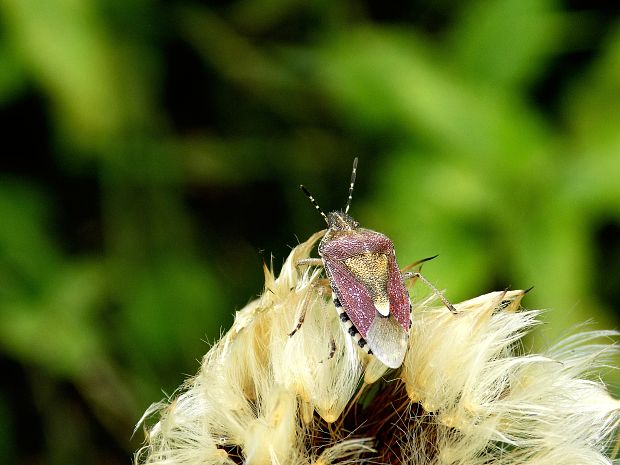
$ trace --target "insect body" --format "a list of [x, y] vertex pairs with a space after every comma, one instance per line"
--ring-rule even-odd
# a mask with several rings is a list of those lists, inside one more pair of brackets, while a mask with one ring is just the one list
[[308, 264], [319, 264], [324, 266], [332, 291], [333, 300], [343, 323], [348, 332], [364, 350], [372, 354], [388, 367], [397, 368], [402, 364], [407, 349], [409, 329], [411, 325], [410, 311], [411, 305], [408, 293], [396, 261], [393, 243], [387, 236], [377, 232], [359, 227], [359, 223], [348, 215], [356, 173], [357, 157], [354, 162], [347, 204], [344, 211], [335, 211], [325, 215], [305, 186], [300, 186], [327, 222], [328, 230], [317, 248], [322, 260], [311, 259], [302, 261]]

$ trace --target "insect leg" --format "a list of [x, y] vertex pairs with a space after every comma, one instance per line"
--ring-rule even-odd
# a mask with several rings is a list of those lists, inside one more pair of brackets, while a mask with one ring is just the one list
[[297, 323], [295, 327], [288, 335], [290, 337], [294, 336], [296, 332], [300, 329], [304, 322], [307, 310], [308, 305], [307, 301], [303, 303], [303, 304]]
[[441, 291], [440, 291], [430, 282], [425, 278], [418, 272], [407, 272], [402, 275], [404, 280], [415, 278], [419, 279], [427, 286], [432, 290], [435, 295], [439, 297], [445, 306], [453, 313], [458, 313], [454, 306], [448, 301]]
[[319, 258], [309, 258], [305, 259], [302, 259], [298, 261], [297, 260], [296, 266], [323, 266], [323, 260]]
[[330, 351], [327, 358], [320, 361], [319, 363], [323, 363], [328, 361], [334, 357], [336, 350], [336, 343], [334, 338], [332, 337], [330, 341]]
[[[296, 265], [297, 267], [304, 266], [323, 266], [323, 260], [319, 258], [308, 258], [297, 261]], [[305, 318], [306, 311], [307, 307], [307, 304], [304, 304], [301, 314], [295, 327], [291, 333], [289, 333], [289, 337], [292, 337], [299, 329], [302, 325]], [[313, 284], [318, 287], [319, 283], [318, 283]], [[325, 286], [321, 285], [321, 289]]]
[[[331, 288], [327, 279], [318, 279], [313, 285], [313, 287], [316, 287], [321, 295], [326, 295], [327, 293], [331, 293]], [[287, 336], [291, 337], [300, 329], [304, 322], [307, 310], [308, 302], [304, 302], [301, 312], [295, 327]], [[307, 260], [313, 260], [312, 258]]]

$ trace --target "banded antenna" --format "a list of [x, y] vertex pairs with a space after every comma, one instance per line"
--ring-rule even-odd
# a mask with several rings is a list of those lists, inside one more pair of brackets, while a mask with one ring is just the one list
[[352, 195], [356, 178], [356, 173], [358, 161], [358, 158], [356, 157], [353, 162], [353, 166], [352, 171], [350, 184], [348, 198], [344, 212], [346, 214], [348, 214], [352, 200]]
[[326, 214], [324, 213], [319, 205], [315, 199], [309, 191], [304, 185], [300, 185], [300, 188], [303, 192], [306, 195], [317, 210], [323, 217], [328, 225], [329, 223], [328, 218]]

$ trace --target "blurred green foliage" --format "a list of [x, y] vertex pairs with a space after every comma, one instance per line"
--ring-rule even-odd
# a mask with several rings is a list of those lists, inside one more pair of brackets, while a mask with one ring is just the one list
[[441, 257], [425, 266], [425, 274], [455, 301], [497, 289], [535, 287], [524, 303], [531, 308], [549, 308], [538, 345], [543, 347], [568, 328], [589, 319], [594, 327], [616, 327], [620, 282], [620, 26], [616, 3], [559, 2], [548, 0], [504, 0], [452, 2], [412, 2], [405, 8], [377, 2], [311, 2], [251, 0], [206, 5], [188, 0], [162, 2], [99, 0], [3, 0], [0, 4], [0, 97], [3, 143], [0, 179], [0, 362], [4, 374], [0, 396], [0, 463], [126, 463], [141, 441], [140, 432], [130, 441], [132, 429], [148, 405], [174, 390], [186, 375], [196, 372], [199, 359], [235, 312], [261, 290], [261, 260], [279, 265], [292, 245], [323, 226], [320, 218], [297, 190], [300, 181], [309, 186], [326, 210], [344, 204], [352, 158], [361, 157], [352, 213], [366, 226], [389, 234], [395, 242], [401, 265], [440, 252]]

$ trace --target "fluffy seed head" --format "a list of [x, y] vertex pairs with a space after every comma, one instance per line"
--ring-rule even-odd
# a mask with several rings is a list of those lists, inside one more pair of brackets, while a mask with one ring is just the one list
[[[600, 331], [576, 334], [541, 354], [522, 354], [519, 339], [536, 325], [538, 312], [519, 309], [523, 291], [494, 292], [454, 305], [459, 312], [455, 315], [430, 300], [414, 304], [408, 351], [400, 371], [389, 370], [373, 357], [365, 354], [342, 328], [332, 303], [317, 284], [321, 270], [296, 266], [298, 261], [308, 257], [321, 232], [293, 250], [278, 276], [265, 268], [265, 289], [261, 296], [237, 313], [233, 327], [205, 354], [198, 374], [186, 382], [175, 398], [153, 406], [145, 413], [144, 421], [157, 413], [158, 421], [146, 431], [147, 443], [136, 455], [137, 464], [221, 465], [350, 464], [356, 463], [428, 465], [612, 464], [609, 453], [620, 416], [620, 403], [611, 397], [596, 374], [616, 352], [609, 340], [617, 333]], [[305, 322], [293, 336], [289, 336], [304, 312]]]

